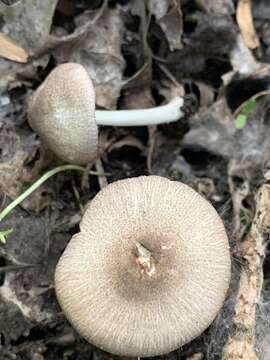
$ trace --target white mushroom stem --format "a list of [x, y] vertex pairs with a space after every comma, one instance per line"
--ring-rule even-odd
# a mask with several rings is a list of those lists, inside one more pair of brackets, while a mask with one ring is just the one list
[[112, 126], [147, 126], [173, 122], [178, 120], [184, 116], [184, 112], [180, 109], [184, 106], [184, 99], [181, 97], [175, 97], [175, 98], [168, 103], [168, 104], [152, 108], [132, 110], [118, 110], [114, 111], [98, 110], [95, 113], [96, 117], [96, 121], [98, 125]]

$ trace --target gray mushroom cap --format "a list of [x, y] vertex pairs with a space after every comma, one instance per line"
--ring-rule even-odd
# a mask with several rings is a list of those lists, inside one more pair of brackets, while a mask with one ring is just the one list
[[141, 177], [121, 180], [107, 186], [89, 204], [80, 225], [81, 232], [72, 237], [57, 266], [55, 277], [56, 292], [60, 304], [67, 317], [80, 334], [90, 342], [111, 353], [119, 355], [148, 357], [164, 354], [176, 349], [201, 334], [215, 318], [223, 303], [230, 279], [230, 256], [228, 242], [222, 221], [211, 204], [187, 185], [156, 176]]
[[95, 158], [97, 152], [98, 140], [98, 128], [95, 119], [95, 94], [93, 84], [86, 71], [80, 64], [72, 63], [67, 63], [58, 66], [51, 72], [40, 87], [36, 91], [29, 105], [28, 114], [28, 118], [30, 125], [33, 129], [40, 137], [46, 146], [54, 152], [59, 157], [65, 161], [82, 165], [87, 164]]

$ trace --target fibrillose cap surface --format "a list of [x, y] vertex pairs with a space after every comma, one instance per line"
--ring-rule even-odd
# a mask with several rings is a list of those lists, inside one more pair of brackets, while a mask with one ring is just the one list
[[75, 63], [67, 63], [58, 66], [51, 72], [40, 87], [36, 91], [29, 105], [28, 114], [29, 123], [33, 129], [40, 137], [48, 148], [65, 161], [78, 164], [86, 164], [93, 160], [96, 155], [98, 143], [98, 130], [95, 118], [95, 97], [94, 88], [92, 82], [83, 66]]
[[202, 333], [214, 319], [223, 303], [230, 279], [230, 258], [228, 242], [222, 221], [212, 206], [196, 192], [186, 185], [156, 176], [144, 176], [116, 182], [107, 186], [92, 200], [83, 217], [81, 224], [81, 232], [73, 236], [57, 266], [55, 278], [56, 290], [59, 302], [67, 317], [80, 334], [93, 344], [111, 353], [119, 355], [148, 357], [167, 353], [190, 341]]

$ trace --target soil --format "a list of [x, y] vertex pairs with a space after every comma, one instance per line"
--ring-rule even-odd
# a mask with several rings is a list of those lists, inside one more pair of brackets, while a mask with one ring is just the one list
[[[156, 174], [187, 183], [208, 199], [221, 215], [229, 235], [233, 264], [232, 284], [223, 309], [213, 324], [201, 336], [182, 348], [159, 359], [249, 359], [241, 356], [225, 355], [227, 342], [235, 334], [234, 312], [241, 273], [246, 261], [239, 250], [240, 244], [249, 233], [257, 206], [256, 193], [264, 181], [264, 174], [270, 159], [269, 67], [270, 57], [270, 3], [262, 0], [251, 3], [252, 26], [247, 30], [241, 28], [240, 16], [246, 17], [246, 12], [236, 15], [240, 1], [224, 0], [214, 1], [132, 0], [89, 1], [57, 0], [43, 1], [22, 0], [11, 6], [4, 0], [0, 6], [0, 29], [28, 53], [27, 64], [0, 56], [0, 207], [4, 208], [45, 172], [61, 164], [61, 160], [45, 148], [27, 122], [27, 104], [34, 91], [56, 65], [69, 61], [78, 62], [84, 65], [94, 82], [97, 94], [96, 105], [104, 109], [118, 109], [147, 108], [168, 102], [175, 96], [183, 96], [185, 116], [176, 123], [158, 126], [125, 128], [100, 127], [101, 169], [95, 164], [92, 170], [109, 173], [107, 177], [90, 175], [82, 185], [82, 174], [75, 171], [60, 173], [51, 178], [15, 209], [0, 225], [0, 230], [13, 228], [4, 245], [0, 243], [0, 360], [14, 359], [19, 360], [93, 360], [117, 358], [96, 348], [80, 337], [67, 321], [57, 302], [54, 290], [54, 273], [56, 264], [72, 235], [79, 231], [79, 223], [85, 206], [106, 183], [134, 176]], [[266, 243], [264, 252], [263, 287], [256, 304], [257, 308], [254, 347], [257, 359], [268, 359], [269, 315], [269, 254]], [[246, 114], [245, 125], [237, 126], [236, 119], [242, 104], [253, 96], [263, 92], [263, 96], [258, 97], [254, 109]], [[246, 38], [249, 29], [259, 41], [253, 48]]]

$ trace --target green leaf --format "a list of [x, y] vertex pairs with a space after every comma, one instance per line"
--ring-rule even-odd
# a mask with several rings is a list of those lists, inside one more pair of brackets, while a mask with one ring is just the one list
[[252, 98], [251, 98], [242, 104], [240, 114], [247, 115], [249, 115], [252, 110], [256, 107], [256, 103], [257, 103], [256, 99]]
[[1, 241], [4, 245], [6, 242], [6, 238], [11, 232], [12, 234], [13, 229], [9, 229], [5, 230], [0, 230], [0, 243]]
[[234, 121], [234, 125], [236, 129], [243, 129], [245, 126], [247, 122], [247, 116], [243, 114], [239, 114]]

